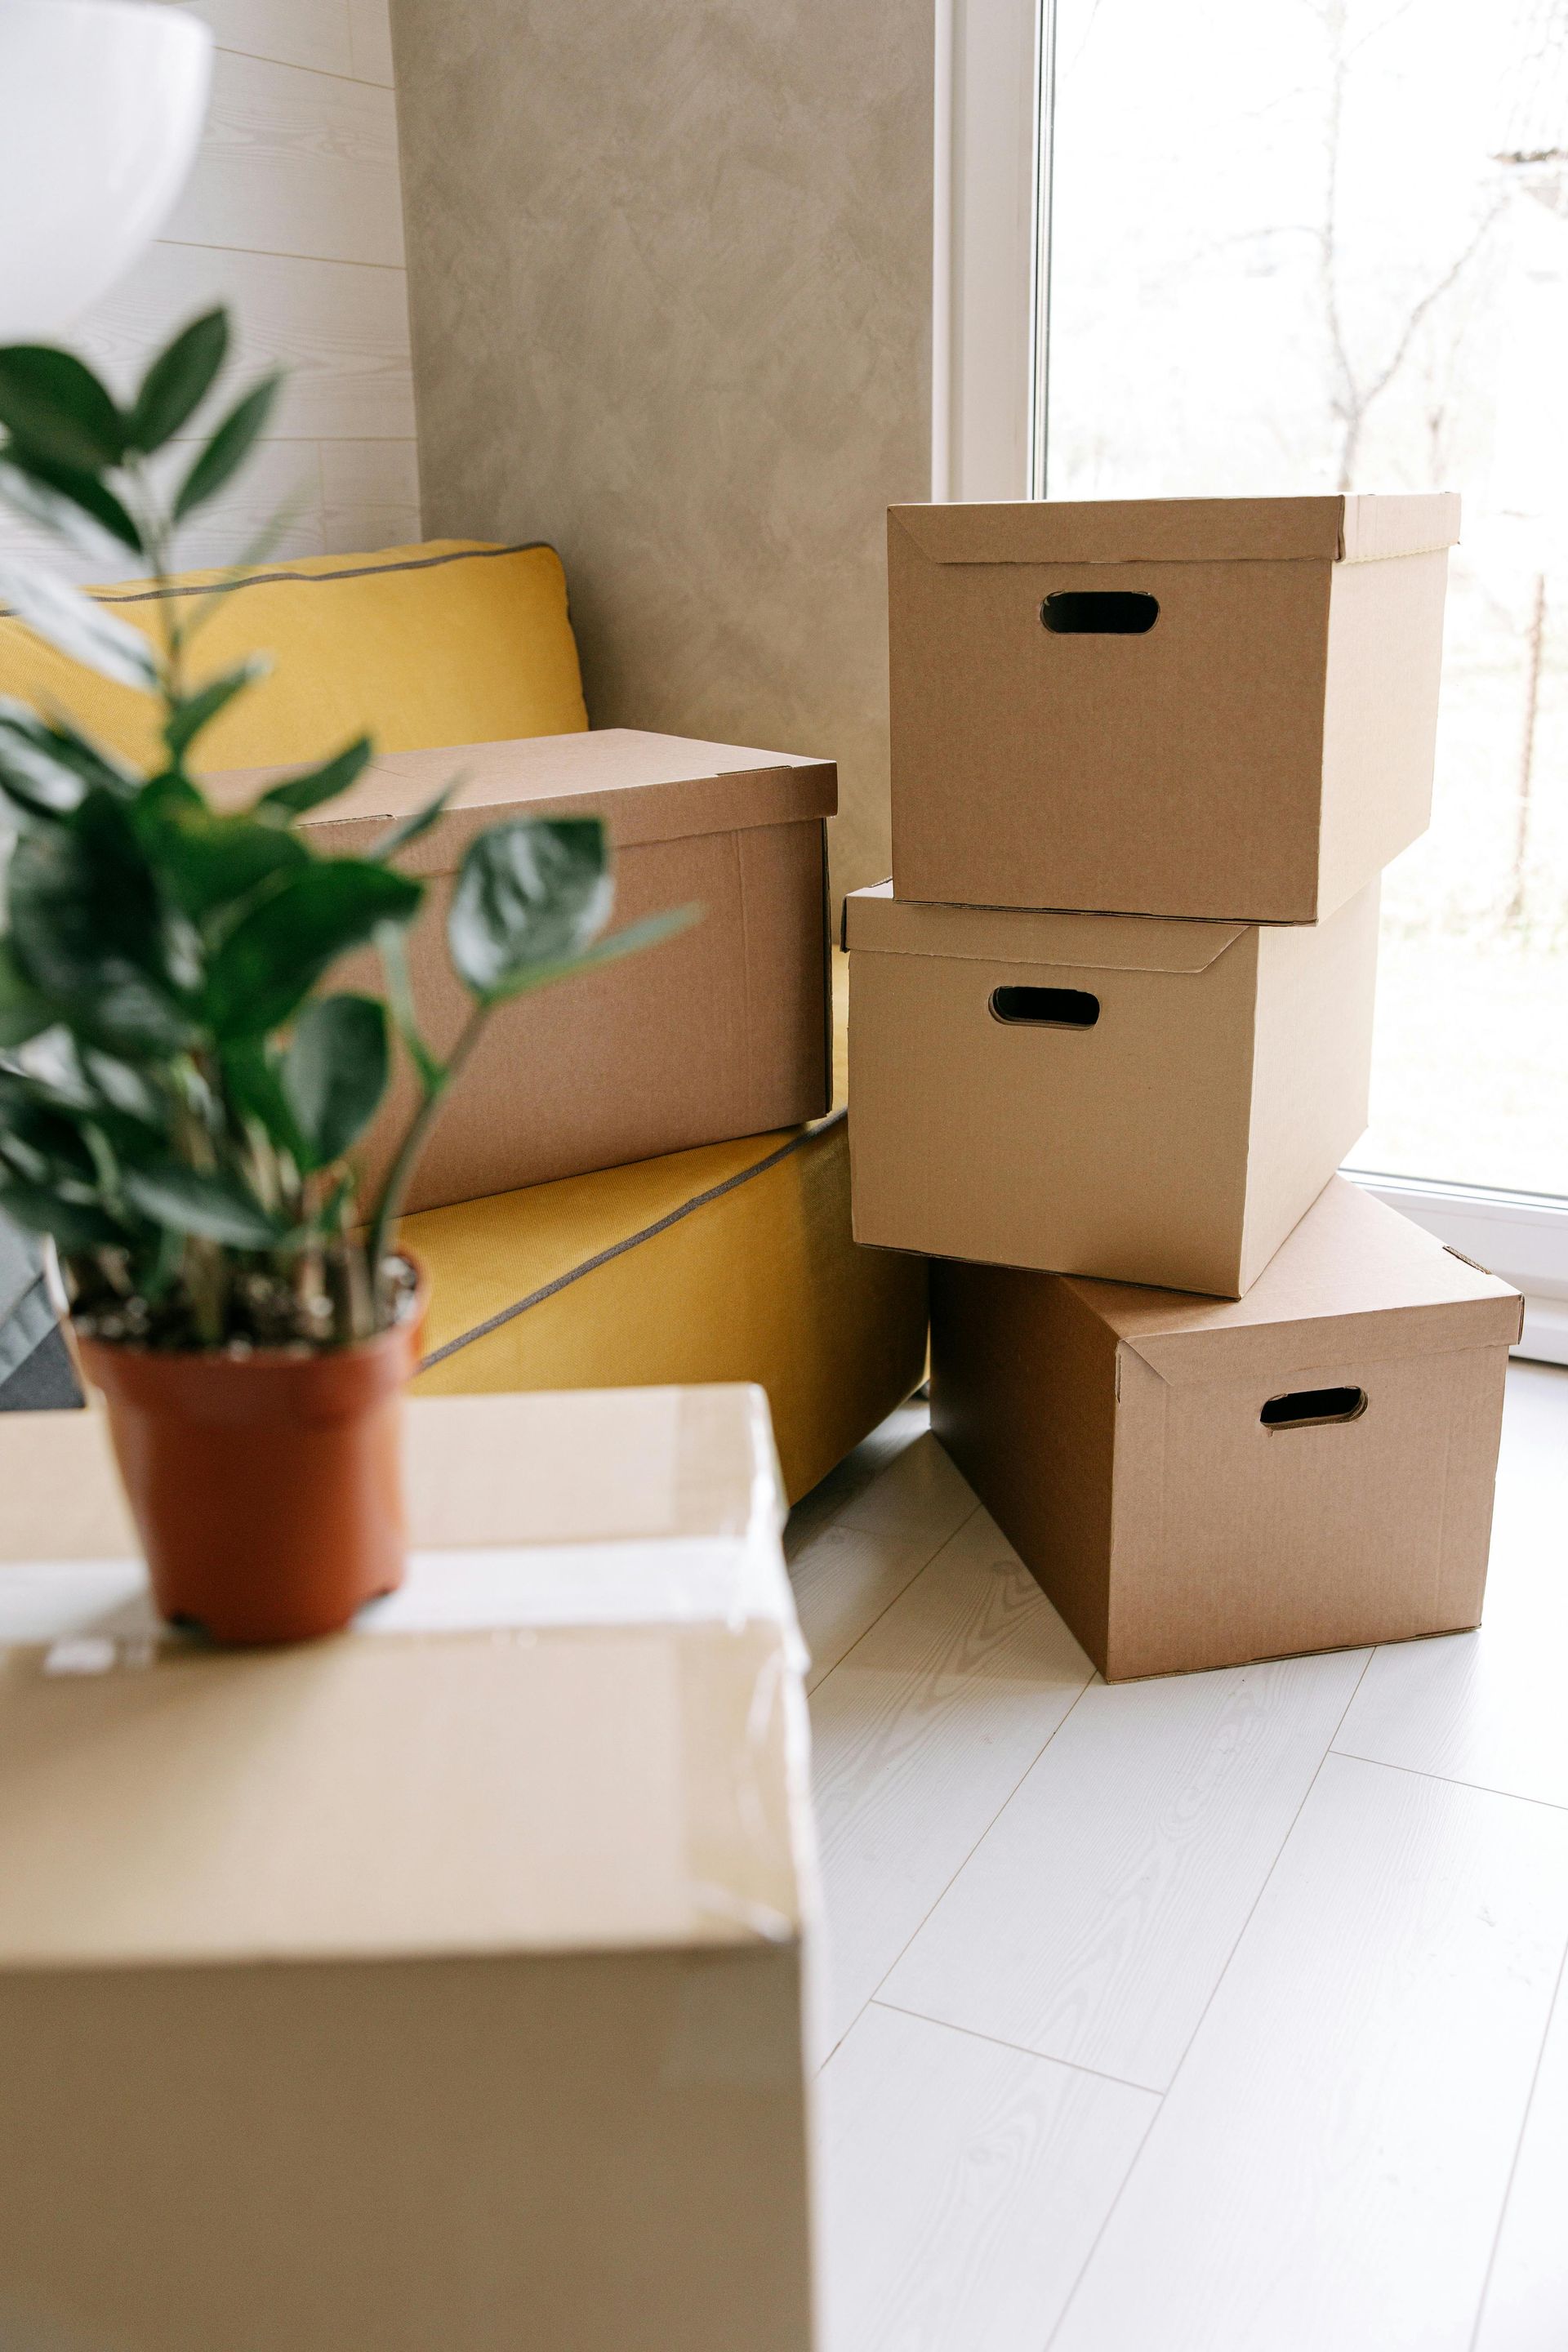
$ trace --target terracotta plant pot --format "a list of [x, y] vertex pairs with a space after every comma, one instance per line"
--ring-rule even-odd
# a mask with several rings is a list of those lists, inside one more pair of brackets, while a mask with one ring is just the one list
[[363, 1343], [313, 1353], [258, 1349], [244, 1359], [218, 1352], [166, 1353], [83, 1338], [77, 1344], [85, 1374], [104, 1394], [116, 1456], [147, 1559], [154, 1599], [163, 1617], [231, 1644], [274, 1644], [318, 1637], [342, 1629], [366, 1600], [396, 1589], [404, 1575], [405, 1542], [400, 1447], [403, 1392], [417, 1364], [427, 1289], [422, 1278], [413, 1305], [396, 1326]]

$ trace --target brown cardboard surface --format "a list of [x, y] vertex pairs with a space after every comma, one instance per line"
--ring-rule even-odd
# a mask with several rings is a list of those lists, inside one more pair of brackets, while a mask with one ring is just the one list
[[[779, 1675], [794, 1623], [778, 1554], [782, 1504], [764, 1399], [736, 1387], [417, 1400], [407, 1408], [410, 1586], [339, 1639], [276, 1652], [211, 1652], [157, 1627], [143, 1601], [100, 1412], [15, 1415], [0, 1421], [0, 1967], [141, 1960], [742, 1942], [798, 1932], [801, 1906], [787, 1799], [793, 1768]], [[48, 1526], [52, 1500], [68, 1496], [68, 1553]]]
[[[1289, 930], [916, 905], [880, 890], [851, 894], [846, 909], [850, 954], [850, 1129], [855, 1236], [866, 1244], [1237, 1297], [1247, 1289], [1359, 1138], [1366, 1120], [1379, 892], [1372, 885], [1323, 924]], [[989, 1008], [997, 987], [1071, 987], [1099, 1000], [1095, 1025], [1080, 1029], [1000, 1022]]]
[[[748, 1536], [783, 1521], [765, 1397], [747, 1385], [416, 1398], [405, 1406], [405, 1477], [410, 1545], [416, 1549]], [[6, 1563], [100, 1559], [133, 1552], [136, 1547], [101, 1412], [0, 1414], [0, 1575]]]
[[0, 2323], [7, 2342], [52, 2352], [806, 2352], [813, 2342], [807, 2248], [807, 2104], [799, 2053], [800, 1953], [773, 1948], [541, 1959], [524, 1969], [493, 1959], [0, 1974], [0, 2056], [8, 2091], [0, 2136], [8, 2190], [0, 2206]]
[[1520, 1299], [1511, 1286], [1434, 1242], [1427, 1233], [1349, 1180], [1335, 1176], [1314, 1204], [1311, 1214], [1239, 1300], [1196, 1297], [1103, 1282], [1070, 1285], [1102, 1323], [1168, 1382], [1211, 1379], [1222, 1366], [1237, 1376], [1260, 1367], [1301, 1372], [1352, 1352], [1380, 1361], [1384, 1352], [1407, 1353], [1417, 1339], [1428, 1352], [1480, 1342], [1510, 1345], [1519, 1338]]
[[[1473, 1625], [1480, 1619], [1507, 1351], [1521, 1328], [1519, 1297], [1345, 1181], [1335, 1178], [1244, 1301], [1225, 1302], [959, 1264], [933, 1268], [932, 1406], [935, 1431], [1109, 1680], [1204, 1668], [1294, 1652], [1406, 1638]], [[1270, 1429], [1258, 1417], [1268, 1401], [1297, 1390], [1362, 1389], [1366, 1406], [1355, 1418]]]
[[1071, 501], [1045, 499], [996, 504], [954, 502], [896, 507], [889, 510], [930, 560], [944, 563], [1064, 562], [1110, 563], [1129, 562], [1365, 561], [1447, 549], [1458, 537], [1459, 499], [1453, 493], [1383, 496], [1325, 495], [1277, 499], [1226, 498]]
[[[1286, 923], [1319, 921], [1361, 888], [1428, 823], [1447, 550], [1458, 535], [1458, 499], [1438, 497], [1062, 502], [892, 508], [889, 541], [894, 885], [910, 900]], [[1040, 623], [1047, 596], [1084, 590], [1142, 593], [1158, 601], [1158, 618], [1142, 635], [1051, 634]]]
[[[145, 2352], [371, 2343], [402, 2352], [568, 2343], [584, 2352], [731, 2352], [738, 2342], [806, 2352], [811, 2337], [801, 1958], [814, 1904], [797, 1640], [779, 1549], [780, 1498], [765, 1405], [755, 1390], [430, 1400], [409, 1410], [415, 1556], [408, 1588], [337, 1640], [276, 1653], [216, 1654], [153, 1627], [127, 1563], [97, 1413], [5, 1417], [0, 1445], [0, 2165], [16, 2189], [0, 2220], [0, 2335]], [[47, 1484], [87, 1552], [40, 1559]]]
[[[432, 883], [430, 900], [410, 940], [411, 976], [425, 1033], [438, 1052], [449, 1051], [472, 1005], [449, 968], [443, 929], [454, 876], [468, 842], [485, 826], [518, 815], [601, 815], [616, 854], [614, 929], [668, 907], [697, 903], [705, 912], [694, 928], [648, 953], [520, 1000], [495, 1013], [432, 1133], [406, 1204], [416, 1211], [792, 1125], [822, 1115], [829, 1106], [830, 1006], [826, 978], [825, 821], [837, 802], [833, 763], [621, 729], [380, 756], [351, 792], [306, 821], [331, 855], [362, 855], [384, 830], [459, 776], [450, 809], [400, 862]], [[384, 1169], [416, 1100], [413, 1076], [403, 1066], [361, 1156], [371, 1184]], [[224, 805], [243, 804], [282, 771], [244, 771], [207, 782]], [[335, 967], [333, 987], [377, 989], [380, 963], [368, 953]]]

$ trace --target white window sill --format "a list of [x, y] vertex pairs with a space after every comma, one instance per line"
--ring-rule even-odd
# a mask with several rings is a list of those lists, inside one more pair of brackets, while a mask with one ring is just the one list
[[1434, 1181], [1352, 1169], [1345, 1171], [1379, 1198], [1434, 1233], [1444, 1243], [1521, 1289], [1526, 1301], [1523, 1334], [1514, 1352], [1519, 1357], [1568, 1365], [1568, 1202], [1531, 1194], [1460, 1187]]

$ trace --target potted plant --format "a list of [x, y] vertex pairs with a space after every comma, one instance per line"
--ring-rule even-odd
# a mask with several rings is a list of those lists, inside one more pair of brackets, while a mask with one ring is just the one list
[[[226, 814], [210, 805], [193, 770], [204, 730], [260, 673], [255, 661], [210, 676], [194, 666], [204, 606], [162, 597], [158, 643], [35, 567], [2, 562], [0, 603], [65, 654], [155, 699], [161, 751], [141, 773], [64, 718], [0, 698], [0, 797], [13, 834], [0, 889], [0, 1211], [53, 1244], [80, 1362], [105, 1397], [117, 1456], [163, 1612], [226, 1641], [289, 1641], [341, 1627], [365, 1599], [400, 1581], [404, 1545], [398, 1456], [400, 1394], [417, 1362], [424, 1301], [417, 1268], [396, 1247], [398, 1208], [420, 1146], [486, 1020], [503, 1001], [668, 937], [697, 912], [679, 909], [603, 937], [614, 896], [604, 829], [595, 819], [500, 823], [470, 844], [455, 886], [446, 938], [473, 1012], [451, 1055], [438, 1057], [422, 1034], [404, 946], [425, 887], [396, 866], [398, 851], [440, 819], [445, 793], [358, 858], [321, 855], [297, 819], [351, 788], [373, 753], [366, 737]], [[275, 375], [249, 389], [177, 472], [170, 446], [209, 394], [227, 356], [228, 323], [221, 310], [194, 321], [153, 362], [126, 407], [72, 354], [37, 346], [0, 349], [0, 493], [61, 534], [106, 533], [166, 587], [178, 528], [230, 481], [263, 427], [279, 387]], [[363, 1200], [350, 1155], [381, 1102], [398, 1046], [417, 1074], [419, 1105], [375, 1198]], [[330, 991], [331, 966], [368, 942], [380, 950], [386, 998]]]

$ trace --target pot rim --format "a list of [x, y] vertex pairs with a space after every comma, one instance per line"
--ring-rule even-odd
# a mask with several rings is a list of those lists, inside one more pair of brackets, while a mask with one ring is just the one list
[[233, 1342], [215, 1347], [181, 1349], [155, 1348], [140, 1341], [106, 1339], [80, 1329], [68, 1313], [62, 1318], [72, 1349], [99, 1350], [115, 1357], [170, 1364], [205, 1362], [217, 1369], [280, 1368], [320, 1362], [340, 1362], [374, 1351], [405, 1336], [410, 1325], [421, 1321], [428, 1307], [431, 1283], [424, 1264], [414, 1252], [401, 1247], [390, 1254], [412, 1270], [415, 1280], [395, 1321], [364, 1339], [340, 1343], [323, 1344], [302, 1340], [283, 1345], [248, 1346], [237, 1353]]

